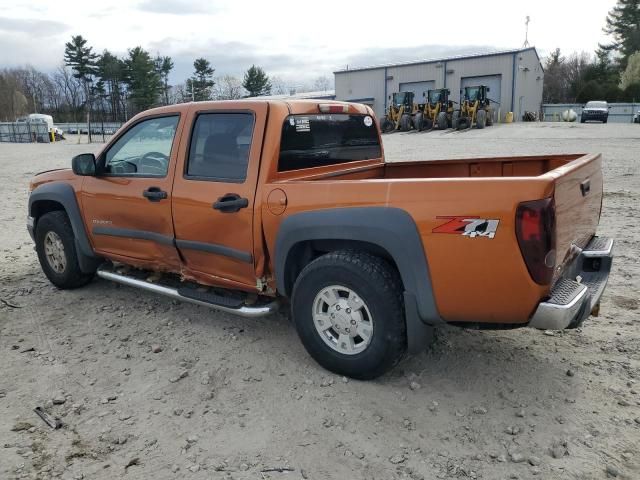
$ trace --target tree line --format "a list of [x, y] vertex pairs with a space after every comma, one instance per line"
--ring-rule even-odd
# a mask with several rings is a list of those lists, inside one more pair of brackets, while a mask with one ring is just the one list
[[[193, 64], [193, 74], [182, 83], [170, 86], [169, 77], [174, 68], [172, 57], [159, 55], [153, 56], [140, 46], [128, 50], [124, 57], [119, 57], [106, 49], [98, 55], [83, 36], [77, 35], [65, 44], [64, 63], [52, 73], [43, 73], [30, 66], [18, 68], [0, 70], [0, 121], [13, 121], [22, 116], [35, 112], [53, 115], [56, 122], [112, 121], [121, 122], [144, 110], [157, 106], [194, 101], [227, 100], [275, 94], [289, 94], [290, 90], [279, 77], [270, 78], [261, 67], [254, 65], [247, 69], [242, 79], [229, 75], [214, 77], [215, 69], [206, 58], [197, 58]], [[327, 90], [330, 85], [329, 78], [319, 77], [313, 86]], [[301, 86], [298, 91], [308, 90], [309, 86]]]
[[543, 103], [584, 103], [590, 100], [605, 100], [609, 102], [640, 102], [640, 0], [618, 0], [616, 5], [607, 15], [604, 30], [612, 40], [610, 44], [600, 44], [594, 54], [583, 52], [564, 56], [558, 48], [546, 59], [543, 94]]

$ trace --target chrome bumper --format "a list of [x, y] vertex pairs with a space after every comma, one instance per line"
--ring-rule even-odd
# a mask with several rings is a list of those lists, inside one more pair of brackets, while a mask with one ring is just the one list
[[539, 304], [529, 323], [530, 327], [541, 329], [559, 330], [578, 327], [587, 318], [592, 314], [597, 315], [601, 298], [607, 283], [611, 267], [613, 255], [613, 239], [601, 237], [594, 237], [586, 248], [582, 250], [570, 267], [565, 272], [564, 277], [558, 280], [552, 289], [550, 298]]

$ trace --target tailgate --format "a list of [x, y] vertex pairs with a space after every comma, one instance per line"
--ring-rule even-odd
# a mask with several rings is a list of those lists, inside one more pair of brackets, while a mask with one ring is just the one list
[[[560, 266], [571, 260], [578, 253], [572, 245], [584, 249], [596, 231], [599, 221], [603, 191], [602, 159], [600, 154], [590, 154], [581, 157], [563, 166], [557, 168], [548, 173], [555, 178], [555, 187], [554, 196], [556, 212], [556, 265]], [[556, 277], [561, 272], [556, 270]]]

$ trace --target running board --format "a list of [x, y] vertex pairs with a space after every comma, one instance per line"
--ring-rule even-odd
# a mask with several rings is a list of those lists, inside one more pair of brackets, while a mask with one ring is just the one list
[[[149, 282], [121, 274], [115, 272], [107, 267], [100, 267], [97, 271], [97, 275], [101, 278], [169, 297], [177, 300], [211, 308], [228, 313], [245, 317], [250, 318], [262, 317], [273, 313], [278, 310], [278, 302], [274, 300], [268, 303], [249, 306], [243, 303], [242, 304], [231, 302], [224, 297], [211, 294], [197, 295], [189, 294], [189, 296], [183, 295], [179, 292], [187, 289], [177, 289]], [[194, 292], [191, 289], [189, 293]]]

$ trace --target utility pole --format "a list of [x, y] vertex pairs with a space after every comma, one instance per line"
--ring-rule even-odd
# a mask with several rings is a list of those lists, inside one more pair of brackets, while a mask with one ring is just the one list
[[530, 22], [530, 16], [526, 16], [525, 23], [525, 40], [523, 46], [523, 48], [529, 47], [528, 36], [528, 26]]

